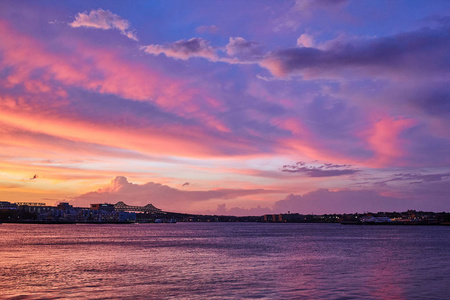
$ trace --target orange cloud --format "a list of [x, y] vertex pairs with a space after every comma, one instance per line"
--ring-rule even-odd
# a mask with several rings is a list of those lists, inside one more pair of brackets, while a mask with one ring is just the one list
[[23, 113], [16, 111], [0, 111], [0, 119], [11, 126], [26, 130], [43, 133], [58, 137], [69, 139], [73, 141], [92, 143], [116, 147], [120, 140], [120, 148], [131, 149], [144, 153], [165, 154], [183, 156], [192, 156], [196, 157], [201, 156], [220, 155], [223, 150], [214, 146], [219, 144], [226, 148], [240, 149], [240, 151], [247, 152], [252, 151], [252, 146], [243, 144], [239, 145], [238, 142], [222, 140], [220, 137], [215, 137], [208, 134], [203, 130], [197, 126], [179, 125], [164, 125], [164, 131], [158, 130], [158, 128], [140, 128], [139, 130], [131, 128], [127, 128], [116, 126], [113, 131], [109, 124], [94, 123], [87, 121], [76, 119], [72, 119], [62, 116], [36, 115], [32, 113]]

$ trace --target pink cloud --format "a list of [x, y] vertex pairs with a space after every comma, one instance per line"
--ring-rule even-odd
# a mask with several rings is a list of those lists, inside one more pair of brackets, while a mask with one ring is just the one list
[[314, 47], [315, 43], [314, 38], [312, 35], [305, 33], [303, 34], [301, 34], [299, 38], [297, 40], [297, 46], [304, 47]]
[[207, 212], [207, 213], [217, 215], [243, 216], [261, 216], [265, 214], [269, 214], [272, 213], [272, 209], [268, 207], [262, 207], [258, 205], [257, 207], [249, 208], [233, 207], [229, 208], [228, 209], [226, 203], [221, 203], [223, 204], [219, 204], [215, 210]]
[[302, 196], [292, 194], [274, 204], [273, 211], [276, 213], [286, 213], [287, 211], [296, 212], [303, 214], [352, 213], [358, 212], [362, 213], [366, 211], [376, 212], [383, 211], [403, 211], [414, 208], [414, 202], [402, 199], [394, 198], [380, 195], [376, 192], [372, 190], [364, 190], [360, 191], [350, 190], [332, 191], [325, 189], [320, 189]]
[[262, 50], [261, 46], [257, 43], [253, 41], [248, 41], [241, 37], [230, 37], [229, 42], [225, 47], [226, 52], [229, 56], [249, 60], [254, 60], [260, 58], [262, 55]]
[[219, 201], [234, 199], [250, 195], [257, 195], [273, 193], [273, 191], [260, 189], [213, 189], [201, 191], [188, 191], [152, 182], [141, 184], [130, 183], [125, 176], [117, 176], [107, 185], [94, 192], [90, 192], [73, 198], [71, 202], [77, 205], [87, 206], [92, 203], [114, 203], [122, 201], [130, 205], [145, 205], [150, 203], [165, 211], [184, 212], [195, 212], [200, 213], [198, 206], [204, 207], [205, 202], [216, 203]]
[[[101, 145], [93, 140], [90, 142], [77, 139], [64, 138], [63, 134], [48, 132], [40, 132], [40, 128], [33, 129], [32, 126], [21, 127], [15, 126], [8, 122], [0, 121], [0, 133], [4, 139], [0, 144], [0, 156], [5, 157], [14, 153], [18, 156], [31, 158], [38, 157], [51, 157], [51, 161], [73, 161], [72, 157], [79, 157], [91, 161], [93, 157], [133, 159], [156, 159], [163, 162], [165, 159], [161, 157], [154, 157], [115, 146], [111, 144], [110, 146]], [[9, 117], [0, 113], [0, 116], [7, 121]], [[1, 104], [0, 109], [4, 109]], [[21, 162], [16, 160], [15, 163]]]
[[[0, 44], [0, 50], [4, 56], [0, 63], [1, 68], [10, 68], [6, 83], [9, 88], [24, 86], [27, 91], [40, 94], [49, 94], [44, 98], [56, 100], [55, 94], [62, 98], [68, 97], [64, 88], [77, 87], [96, 92], [116, 95], [128, 99], [153, 102], [162, 109], [183, 117], [197, 120], [199, 124], [207, 124], [207, 129], [194, 124], [182, 127], [166, 125], [164, 131], [146, 129], [148, 140], [158, 139], [157, 145], [167, 145], [161, 148], [172, 148], [164, 140], [186, 145], [184, 147], [175, 146], [179, 149], [196, 149], [202, 153], [212, 153], [211, 149], [206, 151], [199, 149], [211, 148], [205, 143], [199, 145], [198, 140], [206, 141], [210, 138], [201, 137], [209, 130], [225, 133], [230, 132], [226, 124], [209, 113], [208, 109], [223, 110], [222, 103], [201, 90], [187, 87], [183, 82], [171, 79], [148, 69], [139, 64], [124, 61], [118, 54], [107, 49], [97, 48], [77, 42], [67, 42], [72, 48], [72, 56], [61, 53], [51, 53], [38, 41], [16, 32], [5, 23], [0, 21], [0, 31], [8, 42]], [[3, 111], [4, 120], [10, 120], [12, 125], [33, 130], [37, 128], [42, 131], [73, 139], [80, 139], [87, 142], [112, 143], [117, 135], [110, 132], [108, 128], [101, 129], [96, 125], [85, 123], [81, 120], [75, 120], [67, 121], [67, 116], [59, 118], [55, 115], [48, 118], [24, 111], [22, 105], [19, 111]], [[61, 106], [64, 102], [47, 101], [43, 108], [47, 110], [53, 105]], [[191, 126], [188, 136], [179, 134], [181, 129], [185, 130]], [[80, 128], [89, 128], [89, 134], [81, 133]], [[151, 148], [146, 145], [137, 148], [158, 149], [154, 144]], [[36, 71], [41, 74], [40, 80], [34, 79]], [[134, 136], [127, 133], [124, 129], [123, 136]], [[43, 121], [42, 126], [36, 126], [39, 121]], [[28, 102], [37, 100], [34, 98], [29, 98]], [[129, 137], [124, 139], [130, 141]]]
[[396, 166], [403, 165], [407, 160], [408, 153], [407, 140], [400, 138], [403, 131], [414, 126], [416, 122], [410, 119], [403, 119], [385, 118], [376, 122], [371, 130], [365, 132], [361, 135], [367, 135], [367, 141], [369, 148], [375, 153], [372, 162], [379, 166], [396, 165]]
[[116, 147], [118, 140], [123, 148], [150, 154], [164, 154], [195, 157], [216, 156], [227, 152], [231, 149], [237, 153], [248, 153], [255, 152], [255, 146], [242, 143], [238, 140], [228, 140], [212, 134], [200, 126], [195, 125], [169, 124], [164, 124], [164, 130], [160, 130], [157, 126], [148, 126], [144, 128], [122, 127], [114, 125], [115, 130], [111, 130], [111, 124], [74, 118], [63, 114], [54, 115], [43, 113], [36, 115], [36, 111], [23, 111], [9, 110], [0, 112], [0, 116], [3, 122], [22, 130], [38, 132], [53, 136], [80, 142], [93, 143], [112, 147]]
[[16, 32], [5, 23], [0, 21], [0, 31], [8, 43], [1, 43], [0, 46], [3, 56], [1, 67], [12, 67], [6, 80], [10, 87], [28, 82], [33, 78], [33, 74], [38, 71], [42, 73], [40, 84], [51, 85], [52, 79], [69, 86], [75, 86], [97, 92], [117, 95], [129, 99], [145, 101], [153, 101], [162, 106], [170, 109], [176, 106], [173, 99], [177, 95], [177, 101], [188, 101], [194, 92], [182, 89], [182, 83], [165, 77], [138, 64], [134, 64], [124, 60], [116, 53], [108, 49], [97, 48], [78, 42], [67, 42], [67, 46], [72, 48], [73, 53], [66, 55], [62, 53], [53, 53], [47, 50], [44, 45], [32, 38]]
[[219, 27], [215, 25], [211, 25], [207, 26], [208, 25], [204, 25], [196, 28], [196, 31], [199, 33], [207, 33], [214, 34], [218, 32], [219, 31]]
[[237, 206], [230, 206], [224, 203], [219, 204], [215, 210], [208, 212], [212, 214], [229, 215], [238, 215], [242, 216], [249, 215], [255, 215], [287, 213], [313, 214], [356, 213], [388, 211], [405, 211], [409, 209], [419, 209], [427, 205], [414, 200], [408, 200], [394, 196], [385, 195], [374, 190], [339, 190], [319, 189], [302, 195], [290, 194], [283, 199], [277, 201], [272, 205], [268, 205], [263, 202], [259, 202], [256, 206], [249, 208], [245, 208]]
[[290, 136], [278, 138], [277, 142], [279, 151], [290, 155], [294, 157], [299, 156], [306, 157], [312, 160], [331, 161], [338, 161], [341, 163], [346, 163], [353, 164], [356, 162], [342, 154], [337, 153], [332, 149], [323, 144], [319, 137], [318, 137], [306, 126], [302, 122], [299, 118], [289, 117], [287, 118], [276, 118], [271, 121], [273, 125], [290, 133]]
[[297, 30], [303, 23], [313, 17], [316, 10], [326, 10], [328, 18], [333, 16], [333, 11], [338, 11], [344, 6], [348, 3], [348, 0], [297, 0], [291, 2], [291, 6], [288, 8], [287, 12], [283, 14], [274, 20], [274, 25], [273, 29], [275, 32], [279, 32], [285, 29], [289, 29], [293, 31]]

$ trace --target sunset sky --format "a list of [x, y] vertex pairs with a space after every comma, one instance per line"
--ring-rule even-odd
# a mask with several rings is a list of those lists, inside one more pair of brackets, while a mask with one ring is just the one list
[[52, 206], [63, 200], [80, 207], [103, 202], [143, 205], [150, 203], [166, 211], [243, 215], [292, 212], [307, 213], [333, 213], [416, 209], [436, 211], [450, 211], [450, 0], [397, 1], [323, 0], [220, 1], [196, 0], [134, 1], [0, 1], [0, 201], [44, 202]]

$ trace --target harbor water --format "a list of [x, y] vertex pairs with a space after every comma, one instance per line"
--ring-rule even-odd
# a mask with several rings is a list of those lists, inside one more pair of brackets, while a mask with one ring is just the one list
[[450, 226], [357, 226], [334, 224], [206, 223], [176, 223], [178, 224], [77, 225], [0, 224], [0, 299], [450, 299]]

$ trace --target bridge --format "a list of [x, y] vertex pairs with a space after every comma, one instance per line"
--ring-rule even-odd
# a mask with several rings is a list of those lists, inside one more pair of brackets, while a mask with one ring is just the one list
[[119, 211], [136, 212], [156, 213], [160, 213], [163, 211], [162, 210], [157, 208], [151, 204], [148, 204], [144, 206], [132, 206], [128, 205], [121, 201], [120, 201], [114, 205], [115, 210]]

